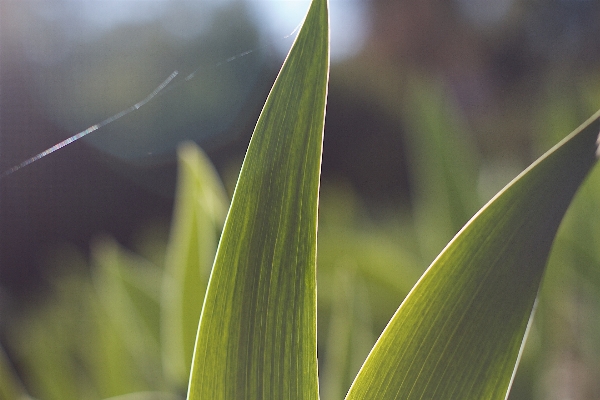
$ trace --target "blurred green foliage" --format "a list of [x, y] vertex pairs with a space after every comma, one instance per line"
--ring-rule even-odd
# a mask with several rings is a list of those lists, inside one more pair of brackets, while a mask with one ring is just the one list
[[[54, 278], [52, 296], [42, 305], [22, 313], [3, 326], [2, 340], [10, 357], [0, 350], [0, 398], [12, 399], [27, 393], [38, 399], [96, 399], [142, 391], [140, 398], [172, 399], [184, 397], [199, 308], [187, 308], [205, 294], [195, 289], [181, 290], [182, 286], [204, 287], [228, 203], [219, 179], [203, 154], [189, 146], [180, 152], [180, 182], [169, 243], [156, 244], [154, 233], [138, 246], [147, 250], [140, 256], [104, 236], [93, 242], [91, 260], [70, 247], [56, 249], [52, 264], [63, 266], [64, 273]], [[407, 89], [406, 101], [396, 111], [407, 123], [407, 146], [410, 160], [413, 209], [389, 209], [374, 217], [353, 190], [342, 183], [321, 187], [318, 250], [318, 328], [321, 396], [325, 400], [342, 398], [380, 332], [428, 264], [471, 215], [521, 168], [517, 161], [496, 162], [481, 156], [469, 130], [442, 83], [416, 77]], [[565, 398], [592, 399], [600, 397], [600, 215], [600, 170], [596, 170], [587, 180], [570, 209], [557, 236], [540, 297], [537, 312], [510, 396], [511, 400]], [[597, 106], [598, 86], [581, 83], [581, 92], [565, 96], [554, 87], [538, 111], [536, 147], [542, 149], [572, 129]], [[193, 236], [199, 245], [194, 250], [184, 246]], [[191, 268], [198, 262], [203, 266], [200, 271]], [[124, 395], [122, 400], [138, 398]], [[204, 171], [195, 177], [194, 170]]]
[[[152, 398], [172, 399], [168, 393], [183, 395], [199, 309], [177, 308], [203, 296], [200, 290], [180, 290], [188, 278], [175, 275], [198, 263], [205, 266], [199, 271], [190, 271], [198, 282], [206, 280], [227, 204], [220, 182], [206, 157], [190, 144], [180, 151], [180, 181], [175, 214], [168, 245], [156, 245], [156, 233], [147, 235], [138, 247], [150, 249], [146, 258], [133, 253], [105, 236], [92, 243], [92, 258], [88, 263], [83, 254], [69, 247], [57, 249], [52, 264], [62, 265], [65, 272], [54, 279], [52, 296], [46, 303], [15, 318], [4, 330], [5, 343], [21, 379], [5, 378], [13, 373], [6, 357], [0, 358], [1, 376], [6, 382], [21, 382], [11, 387], [2, 384], [7, 399], [24, 389], [38, 399], [98, 399], [133, 392], [152, 391]], [[456, 230], [458, 223], [442, 215], [456, 215], [455, 208], [473, 210], [477, 202], [464, 197], [451, 181], [477, 188], [473, 172], [452, 166], [452, 161], [476, 158], [464, 137], [453, 146], [434, 146], [430, 141], [412, 150], [444, 162], [429, 163], [425, 170], [414, 167], [422, 188], [418, 195], [428, 197], [414, 214], [390, 210], [385, 217], [372, 217], [352, 191], [343, 185], [324, 187], [321, 192], [318, 249], [318, 323], [321, 396], [324, 400], [342, 398], [377, 337], [430, 260], [432, 248], [439, 246]], [[534, 322], [510, 399], [552, 398], [549, 393], [561, 389], [582, 393], [580, 398], [591, 399], [598, 393], [600, 312], [600, 252], [597, 244], [600, 240], [600, 214], [596, 211], [600, 200], [600, 171], [596, 170], [585, 183], [567, 215], [557, 237]], [[436, 96], [422, 101], [429, 118], [442, 118], [447, 112]], [[203, 255], [181, 248], [194, 236]], [[200, 216], [192, 210], [205, 210]]]

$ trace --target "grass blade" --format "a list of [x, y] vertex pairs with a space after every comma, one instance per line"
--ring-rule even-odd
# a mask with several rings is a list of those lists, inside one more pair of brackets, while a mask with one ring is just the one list
[[0, 399], [25, 399], [26, 397], [25, 391], [16, 373], [13, 369], [3, 348], [0, 345]]
[[[159, 329], [159, 307], [158, 296], [162, 273], [159, 268], [123, 248], [115, 241], [107, 237], [96, 239], [92, 247], [92, 257], [95, 268], [93, 275], [93, 283], [97, 299], [104, 310], [98, 315], [107, 315], [107, 319], [98, 323], [111, 325], [127, 349], [126, 353], [135, 363], [135, 370], [151, 388], [159, 388], [163, 386], [160, 364]], [[125, 355], [117, 352], [114, 355], [119, 363], [119, 357]], [[124, 356], [121, 364], [126, 364]]]
[[181, 400], [180, 396], [171, 393], [165, 392], [136, 392], [117, 396], [105, 399], [103, 400]]
[[562, 218], [574, 194], [596, 161], [600, 111], [515, 179], [472, 218], [435, 260], [400, 307], [379, 339], [350, 389], [347, 399], [504, 399], [510, 386], [552, 242]]
[[269, 95], [254, 132], [235, 191], [214, 264], [201, 316], [188, 392], [188, 399], [318, 399], [316, 347], [316, 283], [315, 274], [317, 207], [324, 115], [329, 65], [328, 24], [327, 0], [314, 0], [296, 40]]
[[163, 361], [165, 373], [169, 381], [182, 390], [186, 387], [189, 376], [198, 324], [207, 283], [217, 246], [218, 236], [221, 231], [227, 210], [228, 200], [218, 176], [208, 158], [198, 147], [190, 142], [179, 147], [179, 174], [174, 216], [166, 259], [161, 304], [161, 328]]

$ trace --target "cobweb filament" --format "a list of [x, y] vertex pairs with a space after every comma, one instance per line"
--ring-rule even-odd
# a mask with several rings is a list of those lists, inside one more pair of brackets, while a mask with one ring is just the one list
[[[248, 50], [228, 58], [215, 64], [214, 67], [218, 67], [224, 64], [235, 61], [236, 59], [244, 57], [257, 51], [268, 47], [266, 46], [260, 46], [260, 47], [253, 49]], [[191, 73], [187, 77], [186, 75], [185, 81], [188, 81], [194, 78], [197, 74], [203, 67], [199, 67]], [[292, 32], [280, 39], [287, 39], [289, 38], [298, 32], [302, 25], [301, 22]]]
[[148, 102], [167, 86], [178, 74], [178, 71], [175, 71], [162, 83], [149, 95], [146, 98], [139, 102], [134, 105], [133, 108], [138, 109], [144, 105]]
[[174, 71], [172, 74], [144, 99], [130, 107], [106, 119], [101, 122], [91, 126], [84, 130], [58, 143], [38, 154], [22, 162], [3, 172], [0, 176], [1, 179], [17, 171], [62, 148], [107, 125], [142, 107], [156, 96], [178, 75], [178, 71]]
[[[105, 126], [125, 116], [134, 111], [138, 110], [157, 96], [164, 94], [186, 82], [194, 79], [202, 67], [199, 67], [177, 83], [170, 85], [171, 81], [178, 75], [178, 71], [175, 71], [153, 91], [145, 98], [128, 108], [60, 142], [38, 154], [6, 170], [0, 174], [0, 180], [23, 168], [60, 149]], [[228, 58], [212, 66], [217, 67], [248, 55], [268, 46], [260, 46], [260, 47], [243, 52]], [[302, 24], [299, 24], [292, 32], [280, 39], [286, 39], [293, 36], [300, 28]]]

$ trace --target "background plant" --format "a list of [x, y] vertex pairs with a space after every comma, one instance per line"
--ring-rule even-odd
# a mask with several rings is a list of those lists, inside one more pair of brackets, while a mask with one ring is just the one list
[[[370, 230], [376, 232], [368, 236], [376, 240], [372, 240], [374, 249], [378, 256], [373, 258], [377, 260], [381, 258], [379, 255], [386, 252], [381, 251], [381, 248], [388, 248], [385, 233], [391, 231], [396, 235], [401, 235], [405, 237], [414, 237], [405, 242], [412, 244], [419, 243], [419, 251], [415, 251], [415, 247], [411, 246], [405, 246], [408, 248], [398, 250], [398, 246], [392, 242], [389, 246], [391, 250], [389, 254], [395, 255], [396, 254], [403, 255], [406, 259], [414, 261], [414, 265], [426, 265], [426, 260], [424, 263], [420, 260], [421, 252], [427, 253], [427, 249], [435, 248], [435, 244], [431, 245], [432, 237], [428, 230], [427, 226], [431, 226], [431, 216], [428, 212], [427, 201], [422, 207], [416, 219], [420, 221], [417, 230], [419, 234], [412, 234], [412, 228], [407, 228], [405, 224], [401, 227], [393, 221], [383, 224], [377, 221], [370, 221], [370, 218], [363, 217], [361, 220], [355, 216], [361, 212], [351, 212], [345, 211], [339, 207], [339, 201], [340, 197], [339, 192], [325, 195], [323, 197], [330, 196], [330, 199], [334, 204], [329, 222], [333, 228], [332, 230], [334, 238], [336, 237], [335, 230], [336, 225], [344, 227], [350, 226], [350, 229], [339, 229], [338, 232], [350, 232], [350, 234], [346, 234], [342, 237], [350, 239], [344, 242], [352, 245], [346, 247], [343, 245], [340, 254], [336, 259], [338, 265], [342, 265], [335, 274], [340, 275], [335, 281], [350, 282], [343, 284], [351, 286], [357, 282], [364, 282], [357, 285], [363, 285], [363, 289], [359, 289], [363, 296], [368, 296], [373, 297], [374, 294], [378, 296], [383, 297], [391, 293], [391, 296], [397, 296], [398, 293], [406, 292], [411, 284], [395, 283], [390, 284], [390, 275], [398, 273], [392, 269], [390, 274], [390, 269], [386, 265], [385, 261], [372, 263], [378, 265], [384, 265], [380, 270], [368, 268], [370, 272], [366, 272], [367, 268], [358, 269], [358, 274], [356, 266], [350, 264], [360, 264], [361, 257], [364, 257], [364, 253], [358, 251], [352, 239], [360, 241], [361, 245], [365, 242], [370, 243], [371, 241], [364, 239], [364, 234], [362, 229], [354, 234], [353, 233], [352, 225], [363, 225], [367, 220], [367, 225], [371, 226]], [[457, 162], [461, 155], [469, 154], [467, 145], [463, 147], [442, 145], [436, 146], [429, 146], [438, 142], [434, 141], [422, 141], [419, 145], [418, 141], [419, 137], [415, 136], [415, 148], [420, 149], [414, 154], [424, 154], [426, 153], [438, 155], [438, 158], [433, 157], [434, 160], [442, 160], [446, 162], [436, 166], [438, 169], [431, 167], [437, 163], [429, 163], [421, 168], [421, 173], [417, 182], [421, 182], [425, 188], [430, 181], [431, 188], [437, 189], [442, 188], [444, 189], [435, 196], [429, 198], [440, 199], [440, 204], [444, 204], [446, 208], [442, 207], [437, 209], [436, 214], [441, 216], [434, 219], [440, 221], [448, 221], [444, 217], [444, 215], [450, 216], [447, 232], [451, 234], [462, 225], [463, 219], [468, 218], [470, 211], [463, 211], [462, 214], [454, 212], [457, 209], [469, 210], [469, 207], [475, 207], [472, 203], [476, 203], [476, 201], [471, 200], [477, 196], [464, 196], [469, 199], [467, 201], [456, 196], [456, 182], [473, 182], [473, 173], [466, 170], [465, 175], [468, 179], [463, 180], [456, 178], [462, 176], [458, 173], [454, 174], [448, 174], [447, 172], [451, 167], [453, 171], [460, 171], [461, 164]], [[453, 126], [454, 124], [444, 124], [439, 121], [445, 121], [445, 116], [448, 112], [448, 103], [444, 101], [443, 91], [437, 91], [423, 90], [420, 95], [417, 87], [415, 98], [416, 108], [429, 117], [425, 120], [431, 122], [437, 121], [439, 123], [430, 123], [428, 127], [420, 128], [424, 130], [426, 128], [436, 134], [435, 128], [440, 129], [436, 132], [440, 134], [444, 126]], [[377, 333], [370, 332], [368, 319], [360, 318], [355, 322], [360, 329], [352, 329], [352, 332], [357, 332], [358, 340], [353, 338], [350, 340], [357, 340], [358, 343], [372, 341], [377, 335]], [[342, 292], [342, 296], [337, 299], [337, 307], [336, 324], [331, 324], [331, 328], [344, 326], [341, 322], [345, 316], [347, 320], [349, 314], [341, 306], [345, 304], [355, 304], [354, 302], [348, 303], [344, 298]], [[379, 324], [384, 324], [397, 305], [397, 303], [388, 305], [388, 315], [382, 316], [379, 320]], [[419, 273], [420, 267], [415, 267], [414, 270], [408, 269], [407, 276], [415, 278]], [[464, 185], [464, 189], [459, 193], [467, 193], [475, 187], [475, 185]], [[348, 204], [348, 208], [352, 210], [352, 204], [346, 197], [342, 197], [343, 201], [342, 204]], [[333, 370], [330, 376], [342, 376], [342, 380], [345, 373]], [[375, 290], [369, 290], [369, 285], [373, 285], [373, 280], [377, 286]], [[423, 120], [416, 119], [415, 130], [417, 132], [419, 127], [418, 123]], [[327, 223], [325, 217], [322, 224], [322, 231], [324, 231]], [[343, 362], [329, 364], [336, 366], [344, 366]], [[359, 307], [364, 307], [366, 301], [359, 302]], [[385, 313], [385, 308], [381, 307], [377, 312]], [[345, 379], [349, 379], [348, 376], [353, 376], [353, 373], [347, 373]], [[371, 346], [370, 345], [363, 345], [362, 349], [367, 349]], [[370, 313], [362, 311], [361, 316], [367, 315]], [[347, 268], [343, 265], [350, 265], [350, 270], [346, 272]], [[440, 232], [443, 231], [443, 224], [440, 224]], [[354, 356], [356, 366], [356, 359], [360, 359], [360, 356]], [[437, 96], [432, 96], [428, 93], [437, 93]], [[325, 277], [326, 275], [326, 266], [323, 267]], [[336, 338], [335, 332], [329, 336]], [[324, 208], [327, 200], [323, 200], [323, 206]], [[354, 211], [361, 208], [354, 206]], [[339, 247], [340, 240], [335, 240]], [[453, 162], [459, 165], [453, 167]], [[445, 184], [439, 186], [439, 181]], [[389, 287], [396, 285], [404, 287]], [[143, 352], [147, 354], [152, 354], [152, 352]], [[415, 158], [422, 159], [421, 155]], [[382, 231], [380, 237], [377, 233]], [[131, 318], [123, 318], [123, 320], [128, 320]], [[342, 352], [337, 352], [345, 357]], [[154, 385], [158, 381], [152, 381]], [[400, 220], [402, 217], [395, 216]], [[443, 242], [449, 238], [444, 238]], [[83, 284], [79, 287], [85, 287]], [[440, 135], [441, 139], [445, 138]], [[442, 237], [443, 233], [438, 236]], [[334, 343], [335, 339], [330, 342]], [[449, 203], [448, 199], [452, 199]], [[455, 218], [454, 222], [451, 218]], [[354, 248], [354, 256], [352, 251]], [[340, 341], [342, 345], [344, 341]]]

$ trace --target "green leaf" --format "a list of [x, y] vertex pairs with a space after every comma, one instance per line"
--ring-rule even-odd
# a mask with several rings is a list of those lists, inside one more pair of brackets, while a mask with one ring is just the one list
[[207, 283], [217, 246], [218, 236], [221, 231], [227, 211], [228, 200], [218, 176], [207, 156], [194, 143], [186, 143], [179, 148], [179, 166], [178, 183], [173, 222], [166, 258], [166, 268], [164, 273], [161, 312], [162, 344], [164, 369], [168, 379], [176, 386], [183, 389], [188, 382], [198, 324]]
[[322, 140], [329, 65], [328, 22], [327, 0], [314, 0], [296, 40], [271, 91], [255, 128], [234, 194], [211, 275], [201, 316], [188, 393], [188, 399], [318, 399], [316, 346], [316, 282], [315, 275], [317, 208]]
[[348, 399], [504, 399], [509, 389], [530, 319], [552, 242], [561, 220], [577, 189], [597, 159], [597, 145], [600, 111], [579, 128], [543, 156], [508, 185], [472, 218], [435, 260], [402, 304], [380, 337], [348, 393]]
[[[72, 362], [75, 372], [68, 372], [76, 377], [80, 385], [85, 383], [76, 399], [91, 397], [89, 391], [94, 389], [96, 398], [102, 398], [145, 389], [156, 382], [148, 382], [146, 371], [140, 367], [139, 360], [132, 354], [130, 345], [122, 334], [122, 330], [114, 322], [114, 315], [110, 315], [107, 311], [106, 306], [91, 288], [86, 288], [86, 292], [81, 295], [81, 301], [87, 304], [86, 309], [79, 318], [86, 319], [86, 325], [80, 324], [77, 339], [76, 357]], [[82, 287], [90, 285], [85, 281]], [[62, 321], [57, 319], [58, 324]]]
[[148, 392], [138, 392], [121, 395], [105, 399], [106, 400], [181, 400], [180, 396], [171, 393], [163, 392], [152, 392], [146, 391]]
[[[70, 289], [74, 287], [73, 282], [82, 283], [88, 283], [84, 280], [73, 277], [66, 277], [52, 283], [59, 295], [54, 298], [50, 299], [41, 306], [22, 315], [8, 327], [7, 336], [7, 347], [11, 349], [13, 357], [20, 366], [22, 376], [26, 377], [27, 390], [35, 397], [51, 400], [79, 398], [79, 388], [86, 384], [78, 381], [77, 370], [73, 368], [71, 355], [76, 352], [77, 342], [77, 331], [75, 321], [80, 314], [76, 308], [87, 308], [88, 304], [84, 301]], [[86, 293], [89, 288], [84, 285], [79, 285], [78, 289]], [[66, 302], [75, 298], [77, 302]]]
[[415, 225], [420, 251], [429, 263], [449, 240], [465, 223], [483, 203], [477, 201], [477, 173], [479, 165], [478, 152], [474, 149], [473, 136], [469, 134], [466, 123], [460, 118], [462, 114], [453, 102], [441, 82], [427, 80], [413, 75], [407, 88], [409, 101], [402, 115], [408, 125], [407, 134], [409, 165], [413, 179], [411, 183], [414, 208]]
[[8, 333], [8, 343], [27, 380], [27, 389], [35, 398], [53, 400], [63, 400], [87, 398], [99, 398], [143, 389], [145, 385], [140, 377], [123, 341], [96, 295], [88, 277], [80, 274], [70, 274], [53, 281], [54, 298], [50, 299], [42, 306], [29, 313], [12, 325]]
[[25, 390], [16, 373], [13, 369], [3, 348], [0, 345], [0, 399], [22, 399], [26, 398]]
[[335, 271], [335, 285], [331, 285], [330, 289], [332, 293], [333, 301], [327, 339], [325, 360], [320, 371], [320, 393], [321, 399], [330, 400], [340, 400], [352, 381], [373, 344], [375, 339], [372, 333], [372, 312], [366, 284], [357, 276], [356, 271], [350, 268], [338, 267]]
[[99, 323], [111, 325], [126, 346], [127, 352], [116, 353], [117, 361], [122, 357], [121, 363], [125, 364], [126, 357], [132, 357], [136, 364], [135, 371], [144, 378], [151, 388], [161, 388], [162, 378], [162, 371], [160, 361], [159, 334], [159, 298], [162, 270], [140, 257], [121, 247], [114, 239], [104, 237], [96, 240], [92, 248], [93, 261], [96, 266], [93, 275], [93, 282], [98, 300], [103, 308], [104, 314], [109, 318]]

